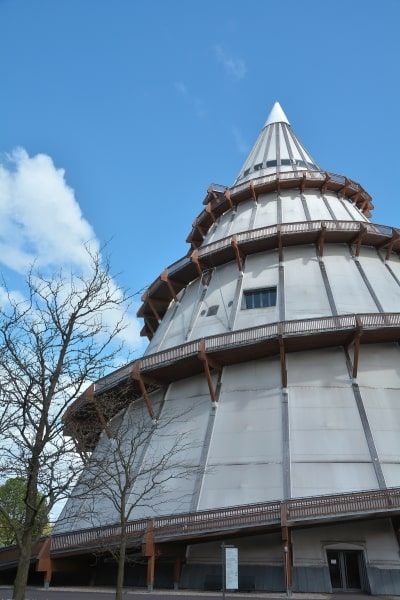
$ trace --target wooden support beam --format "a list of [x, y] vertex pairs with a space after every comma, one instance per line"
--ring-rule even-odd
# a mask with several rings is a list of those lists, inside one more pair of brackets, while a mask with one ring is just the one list
[[284, 342], [282, 335], [279, 335], [278, 338], [279, 349], [280, 361], [281, 375], [281, 379], [282, 387], [285, 388], [287, 387], [287, 376], [286, 359], [286, 355], [285, 351]]
[[363, 332], [363, 326], [361, 320], [357, 314], [356, 316], [356, 330], [354, 334], [353, 338], [350, 343], [354, 343], [353, 360], [352, 375], [353, 379], [356, 379], [358, 374], [359, 357], [360, 349], [360, 343]]
[[395, 244], [400, 238], [400, 233], [396, 230], [393, 227], [392, 232], [392, 237], [388, 239], [383, 242], [378, 246], [379, 250], [381, 248], [387, 247], [386, 252], [385, 259], [386, 261], [390, 260], [391, 255]]
[[211, 368], [219, 371], [221, 370], [221, 366], [208, 356], [206, 352], [205, 341], [203, 338], [199, 343], [198, 354], [198, 359], [202, 362], [206, 377], [210, 395], [211, 399], [213, 403], [217, 402], [217, 396], [216, 391], [213, 384], [211, 373]]
[[342, 196], [345, 195], [344, 193], [346, 190], [350, 182], [349, 181], [347, 177], [345, 177], [345, 182], [343, 186], [338, 190], [337, 189], [337, 194]]
[[195, 229], [197, 230], [201, 237], [203, 241], [206, 235], [202, 227], [198, 224], [197, 223]]
[[328, 184], [329, 183], [331, 179], [329, 174], [327, 173], [325, 173], [325, 180], [321, 187], [321, 192], [322, 194], [326, 193]]
[[152, 591], [154, 587], [155, 565], [156, 553], [156, 549], [154, 541], [154, 524], [151, 519], [148, 524], [142, 543], [142, 552], [143, 556], [147, 558], [147, 585], [148, 591]]
[[228, 203], [230, 209], [234, 208], [233, 207], [233, 205], [231, 197], [231, 193], [229, 189], [227, 189], [226, 191], [225, 189], [224, 195]]
[[307, 181], [306, 176], [306, 171], [303, 171], [302, 176], [300, 180], [300, 191], [302, 195], [304, 192], [306, 181]]
[[173, 578], [174, 582], [174, 588], [175, 590], [179, 589], [179, 586], [182, 568], [182, 559], [179, 557], [175, 559], [174, 564]]
[[287, 597], [291, 596], [293, 584], [293, 554], [292, 547], [291, 530], [288, 525], [287, 512], [287, 504], [284, 500], [281, 504], [281, 533], [283, 549], [284, 577]]
[[349, 244], [351, 250], [352, 243], [356, 245], [355, 256], [359, 256], [363, 239], [367, 232], [367, 228], [362, 224], [360, 224], [360, 228], [359, 231]]
[[360, 210], [363, 214], [365, 210], [369, 204], [369, 200], [367, 199], [366, 198], [362, 204], [361, 205]]
[[206, 207], [205, 212], [211, 216], [213, 222], [217, 221], [216, 220], [216, 218], [212, 209], [211, 202], [208, 202], [208, 203]]
[[153, 315], [159, 323], [161, 320], [161, 318], [158, 312], [155, 307], [154, 303], [150, 296], [150, 295], [147, 291], [142, 297], [144, 303], [147, 303]]
[[202, 275], [202, 270], [203, 272], [202, 266], [199, 259], [198, 255], [198, 251], [199, 250], [195, 249], [190, 256], [190, 260], [195, 264], [196, 269], [199, 276], [200, 278]]
[[245, 257], [239, 246], [237, 242], [237, 236], [233, 234], [231, 241], [231, 246], [233, 247], [235, 254], [236, 261], [240, 272], [243, 272]]
[[322, 257], [323, 255], [325, 241], [326, 233], [327, 228], [325, 223], [323, 221], [321, 224], [321, 229], [320, 233], [318, 237], [317, 245], [318, 251], [319, 256]]
[[258, 201], [257, 196], [255, 190], [254, 182], [252, 180], [250, 183], [250, 187], [251, 193], [253, 200], [257, 203]]
[[278, 258], [279, 262], [283, 262], [283, 247], [281, 231], [281, 226], [282, 225], [278, 224], [277, 229], [278, 253]]
[[154, 412], [152, 403], [147, 391], [146, 387], [140, 372], [140, 361], [134, 361], [131, 371], [131, 375], [134, 380], [138, 382], [139, 387], [144, 400], [146, 404], [147, 409], [150, 416], [153, 420], [156, 418]]
[[177, 302], [177, 298], [176, 293], [168, 273], [167, 269], [161, 274], [160, 279], [166, 283], [172, 298], [173, 299]]
[[44, 587], [47, 588], [50, 586], [53, 570], [53, 562], [50, 555], [51, 545], [51, 537], [45, 538], [45, 540], [38, 554], [37, 559], [35, 570], [44, 574]]

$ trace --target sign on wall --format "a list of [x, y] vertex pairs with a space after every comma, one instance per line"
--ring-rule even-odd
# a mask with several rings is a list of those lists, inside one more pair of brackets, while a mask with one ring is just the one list
[[238, 590], [238, 547], [225, 546], [225, 588], [228, 590]]

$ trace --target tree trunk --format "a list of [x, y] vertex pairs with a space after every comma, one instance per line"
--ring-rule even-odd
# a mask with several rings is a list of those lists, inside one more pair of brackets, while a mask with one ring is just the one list
[[123, 587], [124, 583], [125, 561], [127, 541], [126, 528], [126, 524], [124, 520], [121, 524], [121, 534], [119, 550], [118, 565], [115, 600], [122, 600]]
[[22, 540], [22, 547], [20, 551], [16, 576], [14, 581], [13, 596], [13, 600], [24, 600], [26, 589], [29, 571], [32, 548], [32, 531], [29, 530], [24, 533]]

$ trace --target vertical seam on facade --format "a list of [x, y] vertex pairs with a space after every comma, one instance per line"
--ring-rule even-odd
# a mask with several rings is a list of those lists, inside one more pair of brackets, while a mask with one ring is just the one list
[[283, 262], [279, 261], [278, 270], [278, 294], [279, 308], [278, 306], [279, 314], [279, 320], [284, 322], [285, 318], [285, 301], [284, 278], [284, 274], [283, 255], [282, 257], [282, 261]]
[[[214, 409], [211, 409], [209, 416], [203, 448], [200, 459], [200, 468], [198, 477], [196, 478], [194, 494], [191, 505], [191, 511], [195, 511], [198, 510], [204, 483], [210, 450], [212, 437], [214, 429], [218, 408]], [[220, 393], [222, 376], [224, 368], [219, 373], [216, 388], [218, 402]]]
[[300, 192], [300, 196], [304, 212], [307, 220], [310, 221], [312, 220], [306, 200], [305, 196], [301, 193]]
[[258, 207], [258, 201], [257, 203], [254, 199], [254, 203], [252, 207], [252, 211], [250, 217], [249, 225], [246, 231], [254, 229], [254, 225], [257, 213]]
[[400, 287], [400, 281], [388, 263], [382, 256], [379, 250], [377, 249], [375, 249], [378, 256], [385, 266], [393, 278]]
[[333, 211], [325, 195], [326, 194], [321, 193], [321, 196], [324, 203], [329, 213], [334, 221], [336, 221], [338, 220]]
[[290, 431], [289, 408], [289, 394], [287, 390], [282, 389], [281, 392], [282, 427], [282, 465], [283, 487], [283, 497], [285, 500], [291, 498], [291, 468], [290, 445]]
[[321, 257], [317, 257], [320, 269], [321, 274], [325, 288], [325, 289], [332, 314], [334, 316], [338, 315], [338, 313], [332, 290], [323, 260]]
[[355, 221], [356, 220], [352, 213], [351, 213], [346, 205], [346, 203], [349, 201], [345, 201], [341, 198], [339, 198], [339, 200], [346, 211], [349, 215], [351, 219], [351, 220]]
[[164, 333], [161, 338], [160, 342], [157, 346], [155, 350], [152, 347], [151, 352], [152, 353], [157, 350], [162, 349], [162, 345], [164, 344], [166, 336], [167, 336], [171, 327], [173, 321], [185, 295], [188, 287], [187, 285], [184, 289], [181, 297], [180, 300], [175, 302], [175, 306], [174, 308], [169, 322]]
[[268, 133], [267, 142], [266, 140], [266, 145], [263, 158], [263, 167], [266, 168], [266, 163], [270, 146], [272, 135], [272, 127], [271, 127]]
[[[381, 464], [379, 458], [370, 426], [367, 414], [364, 405], [360, 389], [358, 383], [352, 381], [351, 385], [359, 414], [372, 463], [374, 468], [378, 484], [380, 489], [386, 489], [387, 487]], [[352, 377], [352, 371], [351, 360], [347, 348], [344, 348], [347, 366], [350, 378]]]
[[[194, 305], [191, 318], [186, 335], [185, 336], [185, 341], [188, 341], [192, 333], [194, 327], [198, 318], [201, 306], [205, 298], [210, 283], [213, 276], [214, 270], [212, 270], [210, 279], [206, 285], [204, 285], [199, 297]], [[200, 277], [199, 285], [202, 285]]]
[[276, 193], [277, 197], [277, 222], [278, 224], [282, 224], [282, 200], [279, 192]]
[[383, 313], [385, 311], [384, 310], [373, 288], [372, 287], [364, 270], [358, 259], [353, 255], [352, 257], [364, 282], [375, 304], [378, 309], [379, 312]]
[[275, 132], [276, 138], [275, 136], [276, 149], [277, 165], [276, 164], [277, 172], [278, 176], [281, 169], [280, 148], [280, 147], [279, 124], [277, 122], [275, 125]]
[[236, 284], [234, 298], [229, 318], [228, 327], [229, 331], [233, 329], [237, 314], [243, 281], [244, 279], [244, 273], [239, 272], [239, 275]]

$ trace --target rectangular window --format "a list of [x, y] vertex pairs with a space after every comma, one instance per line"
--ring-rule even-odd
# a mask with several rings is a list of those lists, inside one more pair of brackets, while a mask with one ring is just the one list
[[269, 288], [263, 288], [252, 290], [247, 290], [243, 292], [243, 297], [242, 308], [245, 309], [264, 308], [269, 307], [276, 306], [277, 294], [277, 287], [271, 287]]

